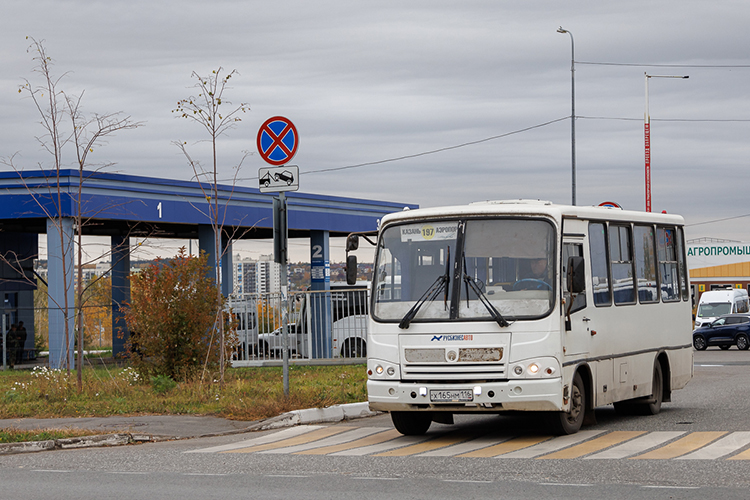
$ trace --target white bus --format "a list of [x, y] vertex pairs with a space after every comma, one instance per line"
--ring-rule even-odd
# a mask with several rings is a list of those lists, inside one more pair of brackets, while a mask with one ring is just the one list
[[617, 208], [562, 206], [542, 201], [517, 200], [475, 203], [467, 206], [411, 210], [384, 216], [379, 227], [373, 276], [367, 351], [368, 397], [371, 410], [389, 411], [396, 429], [407, 436], [426, 433], [432, 421], [451, 424], [456, 413], [523, 411], [547, 412], [551, 430], [558, 434], [576, 433], [584, 422], [593, 422], [594, 408], [613, 403], [618, 412], [656, 414], [674, 390], [684, 387], [692, 377], [693, 363], [691, 309], [682, 216], [626, 211]]

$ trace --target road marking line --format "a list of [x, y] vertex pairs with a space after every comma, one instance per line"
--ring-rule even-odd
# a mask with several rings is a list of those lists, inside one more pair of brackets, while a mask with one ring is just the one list
[[578, 433], [559, 437], [546, 441], [540, 443], [536, 445], [506, 454], [495, 457], [499, 459], [506, 458], [533, 458], [566, 448], [573, 445], [580, 443], [605, 432], [603, 431], [579, 431]]
[[487, 480], [457, 480], [445, 479], [442, 481], [446, 482], [455, 483], [476, 483], [489, 484], [494, 482], [495, 481]]
[[569, 459], [576, 458], [606, 449], [644, 434], [644, 431], [615, 431], [594, 439], [544, 456], [538, 457], [538, 459]]
[[476, 432], [464, 431], [456, 431], [447, 433], [425, 442], [373, 455], [375, 456], [405, 456], [414, 455], [460, 443], [468, 440]]
[[226, 451], [221, 453], [251, 453], [273, 449], [293, 446], [310, 442], [325, 438], [351, 429], [351, 427], [324, 427], [302, 435], [270, 443], [257, 445], [239, 449]]
[[244, 440], [230, 444], [195, 450], [191, 450], [184, 453], [214, 453], [249, 447], [257, 445], [265, 444], [307, 433], [324, 427], [322, 426], [308, 425], [310, 426], [301, 426], [293, 427], [255, 438]]
[[[382, 443], [401, 436], [401, 435], [396, 429], [390, 429], [346, 443], [336, 445], [326, 446], [309, 450], [296, 452], [295, 454], [308, 455], [322, 455], [331, 454], [343, 451]], [[382, 429], [376, 429], [377, 432]]]
[[583, 458], [586, 459], [620, 459], [646, 451], [685, 434], [685, 431], [655, 431], [604, 451]]
[[693, 490], [700, 489], [700, 487], [675, 486], [670, 486], [650, 485], [644, 485], [640, 486], [643, 488], [658, 489], [674, 489]]
[[264, 454], [290, 454], [298, 452], [303, 452], [315, 448], [331, 446], [349, 442], [378, 432], [379, 428], [373, 428], [364, 427], [360, 428], [355, 428], [347, 432], [339, 434], [323, 439], [294, 446], [274, 449], [260, 452]]
[[480, 458], [493, 457], [533, 446], [553, 438], [550, 436], [522, 436], [509, 439], [498, 444], [462, 454], [456, 456], [461, 457], [476, 457]]
[[631, 457], [630, 460], [641, 459], [670, 459], [678, 457], [703, 447], [728, 433], [724, 432], [693, 432], [678, 440], [660, 448], [651, 451], [644, 454]]
[[354, 477], [351, 479], [368, 480], [376, 480], [395, 481], [400, 480], [403, 478], [389, 477]]

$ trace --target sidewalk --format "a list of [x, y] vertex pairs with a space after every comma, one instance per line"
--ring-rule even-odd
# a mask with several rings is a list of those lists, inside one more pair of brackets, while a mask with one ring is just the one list
[[30, 443], [16, 443], [0, 444], [0, 455], [60, 449], [119, 445], [124, 444], [228, 435], [306, 424], [332, 422], [373, 416], [377, 413], [371, 411], [367, 402], [333, 406], [320, 409], [316, 408], [297, 410], [261, 421], [250, 422], [230, 420], [211, 416], [167, 415], [124, 417], [117, 416], [111, 417], [36, 419], [30, 418], [8, 419], [0, 419], [0, 428], [13, 428], [25, 430], [60, 428], [86, 429], [105, 434], [90, 437], [63, 439]]

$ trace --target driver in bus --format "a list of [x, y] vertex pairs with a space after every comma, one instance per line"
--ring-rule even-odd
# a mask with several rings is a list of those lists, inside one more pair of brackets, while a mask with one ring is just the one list
[[529, 272], [524, 275], [513, 287], [516, 290], [547, 290], [551, 289], [551, 282], [548, 271], [547, 258], [536, 258], [529, 261]]

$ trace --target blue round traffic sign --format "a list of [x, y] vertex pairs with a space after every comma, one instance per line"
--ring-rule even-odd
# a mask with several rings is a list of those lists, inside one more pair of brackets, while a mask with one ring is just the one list
[[289, 119], [279, 116], [267, 119], [260, 128], [257, 137], [257, 148], [263, 160], [272, 165], [277, 166], [287, 163], [296, 153], [299, 142], [298, 134], [295, 126]]

